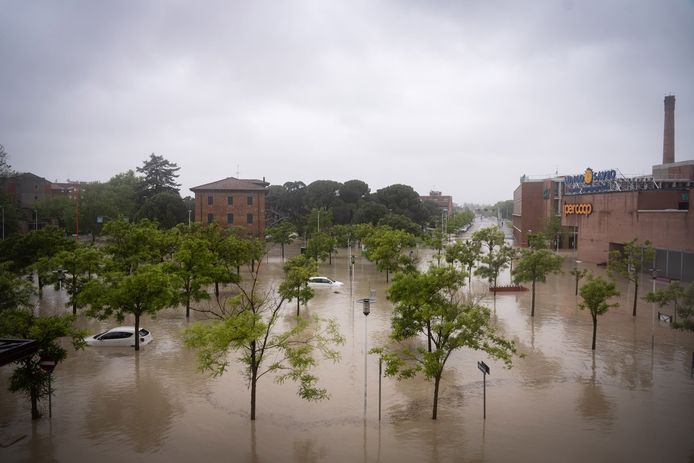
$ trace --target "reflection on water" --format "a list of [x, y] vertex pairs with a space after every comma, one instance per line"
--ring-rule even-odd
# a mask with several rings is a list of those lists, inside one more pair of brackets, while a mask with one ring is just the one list
[[[0, 367], [0, 445], [27, 436], [8, 448], [0, 448], [0, 461], [134, 461], [335, 462], [378, 461], [533, 462], [690, 461], [694, 453], [694, 381], [689, 375], [694, 336], [655, 323], [655, 349], [651, 350], [650, 307], [642, 303], [636, 318], [631, 317], [629, 289], [622, 283], [620, 305], [598, 319], [597, 351], [590, 351], [592, 323], [589, 313], [577, 309], [573, 277], [565, 273], [538, 285], [536, 317], [530, 318], [530, 293], [504, 294], [484, 300], [495, 312], [495, 323], [526, 354], [510, 370], [476, 352], [461, 350], [452, 356], [443, 375], [438, 421], [430, 420], [433, 385], [420, 378], [402, 382], [383, 378], [382, 421], [378, 421], [378, 360], [368, 357], [368, 412], [364, 420], [364, 317], [354, 300], [376, 291], [377, 300], [368, 319], [368, 349], [387, 340], [391, 305], [385, 298], [385, 275], [358, 256], [353, 281], [349, 277], [346, 252], [340, 252], [331, 265], [321, 265], [321, 273], [346, 283], [340, 292], [319, 291], [301, 312], [335, 318], [348, 341], [341, 347], [342, 363], [322, 362], [315, 372], [331, 395], [331, 400], [313, 404], [300, 399], [293, 384], [278, 385], [265, 377], [258, 386], [258, 421], [249, 422], [249, 394], [238, 364], [232, 364], [225, 375], [214, 379], [197, 372], [194, 353], [183, 347], [181, 332], [187, 324], [183, 309], [171, 309], [143, 322], [156, 339], [141, 351], [90, 348], [73, 354], [55, 371], [53, 417], [31, 423], [28, 404], [22, 397], [7, 392], [10, 367]], [[65, 295], [46, 287], [41, 312], [64, 312]], [[487, 381], [487, 421], [482, 419], [482, 377], [475, 364], [481, 359], [492, 367]], [[281, 276], [279, 250], [263, 263], [273, 282]], [[80, 326], [94, 333], [113, 324], [80, 318]], [[295, 304], [288, 304], [284, 325], [292, 324]], [[501, 285], [509, 281], [508, 272], [500, 277]], [[597, 274], [605, 270], [582, 264]], [[419, 250], [420, 259], [426, 261], [426, 252]]]

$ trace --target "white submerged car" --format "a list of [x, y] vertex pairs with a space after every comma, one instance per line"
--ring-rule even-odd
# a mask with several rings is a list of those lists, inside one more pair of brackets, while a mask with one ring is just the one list
[[[123, 326], [121, 327], [113, 328], [107, 331], [84, 338], [84, 340], [88, 345], [93, 346], [133, 347], [135, 344], [135, 330], [134, 326]], [[139, 333], [140, 340], [138, 344], [143, 345], [149, 344], [153, 339], [153, 338], [150, 332], [144, 328], [140, 328]]]
[[327, 277], [319, 276], [314, 277], [310, 277], [308, 281], [308, 286], [314, 288], [338, 288], [343, 286], [343, 283], [339, 281], [333, 280]]

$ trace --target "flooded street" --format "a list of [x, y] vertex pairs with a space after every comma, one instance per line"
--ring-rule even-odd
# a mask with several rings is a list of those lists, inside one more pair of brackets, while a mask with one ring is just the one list
[[[300, 400], [292, 383], [277, 385], [267, 376], [259, 382], [257, 421], [249, 421], [250, 395], [237, 363], [218, 379], [198, 372], [194, 352], [184, 347], [181, 332], [187, 325], [183, 309], [170, 309], [142, 322], [155, 339], [138, 353], [126, 348], [89, 348], [74, 353], [54, 371], [53, 417], [48, 419], [47, 402], [42, 404], [46, 416], [32, 423], [28, 400], [7, 390], [11, 366], [0, 367], [0, 445], [20, 441], [0, 451], [1, 462], [221, 462], [434, 462], [694, 462], [694, 380], [691, 375], [694, 334], [675, 331], [663, 323], [651, 324], [652, 305], [640, 300], [637, 317], [631, 315], [633, 288], [620, 281], [620, 306], [598, 318], [597, 351], [590, 351], [592, 324], [589, 312], [578, 310], [573, 277], [567, 273], [575, 263], [568, 253], [563, 273], [538, 286], [535, 318], [530, 318], [530, 292], [508, 293], [485, 298], [502, 333], [514, 340], [525, 357], [514, 359], [514, 367], [508, 370], [482, 353], [463, 350], [454, 353], [444, 370], [438, 420], [431, 420], [433, 385], [420, 378], [399, 382], [391, 378], [382, 379], [382, 420], [378, 420], [378, 359], [370, 355], [367, 361], [367, 413], [364, 417], [364, 337], [366, 320], [369, 349], [386, 341], [392, 305], [385, 298], [385, 275], [359, 255], [351, 285], [345, 249], [330, 264], [321, 264], [321, 274], [346, 282], [338, 293], [321, 289], [301, 312], [336, 318], [346, 339], [340, 364], [323, 361], [316, 372], [332, 399], [316, 403]], [[48, 288], [42, 311], [64, 310], [65, 295]], [[263, 264], [269, 278], [281, 277], [281, 262], [277, 248]], [[483, 381], [476, 361], [485, 361], [492, 370], [486, 381], [487, 419], [483, 420]], [[79, 324], [92, 334], [117, 323], [80, 318]], [[377, 299], [367, 320], [356, 300], [374, 291]], [[286, 306], [284, 325], [291, 324], [296, 306], [294, 301]], [[651, 280], [644, 275], [641, 296], [651, 289]], [[604, 269], [588, 264], [578, 264], [599, 275]], [[509, 283], [508, 271], [500, 277], [500, 284]]]

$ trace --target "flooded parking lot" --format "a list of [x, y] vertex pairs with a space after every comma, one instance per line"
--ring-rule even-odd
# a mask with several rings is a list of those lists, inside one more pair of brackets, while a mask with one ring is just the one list
[[[637, 318], [631, 316], [632, 291], [621, 281], [620, 306], [598, 319], [597, 351], [590, 351], [592, 323], [589, 313], [578, 310], [573, 278], [567, 272], [575, 263], [568, 254], [563, 273], [538, 286], [535, 318], [530, 317], [530, 292], [502, 294], [484, 299], [504, 335], [515, 340], [525, 357], [515, 359], [511, 370], [479, 353], [465, 350], [455, 352], [444, 370], [438, 420], [431, 420], [433, 385], [419, 378], [402, 382], [389, 378], [382, 379], [382, 420], [378, 420], [378, 360], [371, 355], [367, 360], [367, 413], [364, 417], [364, 346], [365, 318], [356, 300], [375, 291], [377, 299], [366, 322], [368, 349], [384, 342], [388, 334], [391, 306], [385, 298], [385, 274], [358, 256], [352, 281], [348, 271], [348, 253], [342, 249], [331, 264], [321, 264], [321, 273], [346, 283], [338, 292], [321, 289], [301, 312], [336, 318], [346, 339], [340, 363], [322, 362], [316, 372], [332, 399], [316, 403], [301, 401], [293, 384], [279, 385], [264, 377], [259, 383], [257, 421], [249, 421], [249, 394], [238, 364], [217, 379], [198, 372], [194, 353], [183, 346], [182, 331], [187, 325], [183, 309], [170, 309], [142, 322], [156, 340], [140, 350], [87, 348], [71, 354], [54, 372], [53, 416], [31, 422], [28, 400], [7, 391], [10, 366], [0, 367], [0, 444], [16, 443], [0, 450], [2, 462], [75, 461], [184, 462], [195, 461], [272, 462], [436, 461], [475, 462], [535, 462], [694, 461], [694, 380], [691, 375], [694, 334], [672, 330], [665, 324], [651, 321], [651, 305], [640, 300]], [[47, 289], [42, 307], [44, 311], [62, 310], [66, 295]], [[492, 368], [487, 380], [487, 420], [482, 419], [483, 395], [482, 376], [476, 365], [482, 359]], [[263, 262], [268, 281], [281, 277], [279, 251]], [[81, 318], [79, 324], [91, 333], [116, 324]], [[288, 304], [283, 324], [291, 324], [296, 305]], [[651, 281], [644, 276], [642, 295], [651, 289]], [[605, 270], [587, 264], [578, 264], [598, 274]], [[499, 280], [507, 283], [508, 273]]]

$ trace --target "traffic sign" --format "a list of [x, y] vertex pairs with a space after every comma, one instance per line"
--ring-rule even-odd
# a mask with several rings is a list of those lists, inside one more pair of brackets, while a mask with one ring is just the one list
[[485, 375], [490, 374], [490, 370], [489, 366], [485, 363], [481, 361], [478, 361], [477, 363], [478, 369], [484, 373]]

